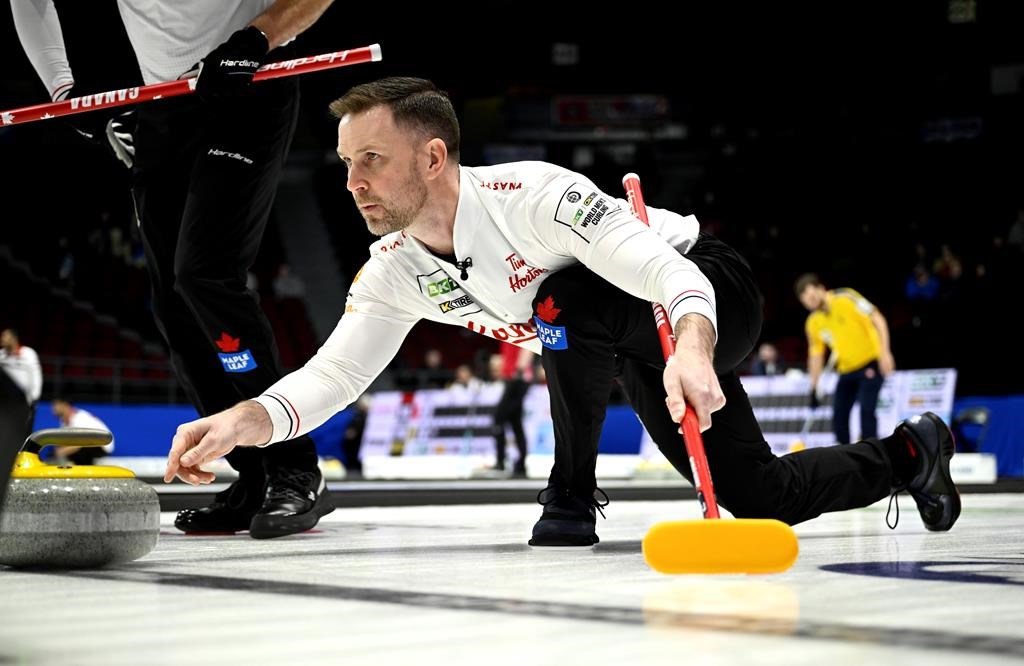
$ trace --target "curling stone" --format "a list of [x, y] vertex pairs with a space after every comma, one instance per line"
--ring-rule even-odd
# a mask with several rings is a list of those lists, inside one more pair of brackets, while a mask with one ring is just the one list
[[11, 481], [0, 517], [0, 564], [28, 568], [90, 568], [132, 561], [149, 553], [156, 546], [159, 530], [160, 507], [157, 492], [147, 484], [137, 479], [130, 470], [115, 466], [55, 466], [42, 463], [38, 454], [44, 446], [103, 446], [111, 441], [112, 435], [107, 431], [79, 428], [38, 430], [28, 438], [16, 458]]

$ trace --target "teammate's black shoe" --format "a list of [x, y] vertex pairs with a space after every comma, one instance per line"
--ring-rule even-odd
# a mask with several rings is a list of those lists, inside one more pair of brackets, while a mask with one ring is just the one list
[[320, 518], [332, 512], [335, 508], [329, 497], [322, 474], [318, 468], [311, 471], [285, 468], [279, 468], [270, 472], [265, 500], [262, 506], [252, 519], [250, 526], [250, 536], [257, 539], [266, 539], [298, 533], [311, 529], [317, 524]]
[[177, 514], [174, 524], [177, 529], [190, 534], [216, 534], [233, 533], [249, 529], [251, 520], [263, 503], [264, 493], [263, 484], [256, 485], [239, 478], [223, 491], [216, 494], [213, 502], [208, 506], [196, 509], [184, 509]]
[[563, 488], [549, 486], [538, 493], [537, 501], [544, 506], [541, 517], [534, 526], [529, 545], [546, 547], [589, 546], [596, 544], [600, 540], [595, 531], [596, 515], [602, 508], [608, 504], [608, 499], [603, 490], [595, 489], [604, 496], [604, 502], [599, 502], [592, 494], [586, 495], [577, 495]]
[[907, 481], [893, 488], [894, 492], [905, 490], [914, 498], [926, 528], [931, 531], [948, 531], [960, 516], [961, 500], [950, 473], [950, 460], [954, 454], [955, 446], [953, 435], [944, 422], [935, 413], [927, 412], [922, 415], [912, 417], [897, 426], [896, 433], [904, 439], [910, 448], [912, 456], [917, 460], [916, 473]]

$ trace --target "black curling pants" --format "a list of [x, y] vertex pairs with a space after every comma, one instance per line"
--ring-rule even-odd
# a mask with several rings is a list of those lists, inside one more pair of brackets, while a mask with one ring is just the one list
[[[747, 263], [731, 247], [704, 233], [687, 255], [710, 281], [716, 293], [718, 333], [714, 366], [727, 401], [724, 408], [712, 414], [713, 426], [702, 434], [718, 502], [738, 518], [775, 518], [793, 525], [827, 512], [867, 506], [890, 493], [893, 469], [883, 445], [875, 438], [845, 446], [808, 449], [778, 458], [766, 443], [735, 369], [746, 359], [758, 339], [762, 322], [760, 293]], [[617, 378], [646, 429], [669, 461], [686, 479], [693, 481], [684, 443], [666, 408], [662, 377], [664, 362], [650, 304], [628, 294], [601, 278], [581, 264], [552, 274], [541, 284], [534, 306], [550, 297], [560, 310], [553, 325], [565, 327], [565, 349], [544, 348], [542, 358], [549, 386], [556, 449], [550, 484], [589, 497], [596, 485], [595, 468], [598, 443], [613, 379]]]

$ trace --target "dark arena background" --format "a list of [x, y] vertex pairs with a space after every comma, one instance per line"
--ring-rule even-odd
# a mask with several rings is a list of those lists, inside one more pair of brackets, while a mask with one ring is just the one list
[[[702, 517], [693, 487], [660, 454], [615, 383], [599, 446], [597, 481], [612, 502], [596, 516], [601, 542], [591, 548], [532, 548], [527, 545], [555, 454], [549, 393], [538, 362], [531, 361], [523, 405], [526, 458], [500, 418], [502, 342], [470, 330], [421, 321], [364, 396], [311, 433], [334, 511], [310, 531], [263, 542], [245, 533], [187, 536], [174, 527], [176, 511], [208, 505], [237, 475], [223, 459], [208, 464], [217, 481], [200, 488], [161, 480], [177, 425], [197, 418], [154, 317], [147, 264], [131, 194], [133, 176], [103, 143], [86, 142], [62, 117], [0, 128], [0, 326], [38, 353], [43, 380], [32, 429], [60, 428], [64, 408], [93, 414], [115, 438], [95, 464], [127, 467], [159, 500], [159, 540], [137, 560], [96, 568], [0, 566], [0, 664], [458, 662], [539, 663], [622, 660], [666, 664], [694, 654], [707, 663], [734, 663], [758, 650], [771, 661], [855, 663], [906, 658], [934, 663], [1007, 663], [1024, 655], [1024, 353], [1018, 321], [1024, 282], [1024, 13], [1021, 3], [973, 0], [867, 3], [733, 3], [625, 4], [617, 12], [513, 2], [409, 6], [335, 3], [287, 49], [297, 57], [380, 43], [383, 61], [302, 75], [298, 126], [248, 285], [271, 325], [281, 362], [290, 371], [304, 366], [344, 315], [346, 295], [374, 240], [348, 192], [329, 104], [352, 86], [390, 75], [428, 77], [449, 94], [461, 123], [463, 166], [544, 160], [583, 173], [606, 193], [623, 198], [622, 175], [639, 173], [648, 205], [696, 216], [701, 228], [737, 249], [751, 265], [763, 295], [764, 324], [757, 347], [738, 370], [768, 444], [776, 455], [836, 444], [831, 423], [838, 375], [828, 370], [812, 406], [805, 310], [793, 288], [801, 274], [816, 273], [828, 289], [854, 288], [886, 318], [896, 369], [881, 388], [877, 411], [880, 436], [916, 414], [931, 410], [949, 424], [957, 445], [950, 469], [962, 495], [963, 515], [950, 533], [929, 533], [906, 493], [897, 528], [886, 528], [888, 501], [799, 523], [800, 559], [781, 575], [662, 575], [645, 565], [640, 540], [657, 521]], [[78, 91], [99, 92], [142, 85], [141, 74], [114, 0], [55, 1]], [[0, 3], [0, 112], [50, 101], [21, 45], [8, 3]], [[76, 527], [60, 548], [73, 551], [91, 538], [96, 515], [85, 499], [35, 511], [27, 529], [54, 534]], [[6, 479], [26, 414], [13, 379], [0, 371], [0, 459]], [[0, 544], [19, 529], [10, 517], [21, 478], [15, 478], [0, 527]], [[850, 417], [855, 441], [861, 428], [857, 406]], [[226, 331], [220, 351], [239, 351]], [[509, 447], [496, 466], [496, 440]]]

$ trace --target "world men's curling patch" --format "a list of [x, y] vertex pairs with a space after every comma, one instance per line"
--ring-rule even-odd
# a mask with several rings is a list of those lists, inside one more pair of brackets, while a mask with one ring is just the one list
[[565, 192], [559, 202], [554, 215], [555, 222], [566, 227], [589, 243], [595, 230], [608, 212], [618, 206], [615, 200], [589, 186], [574, 182]]

